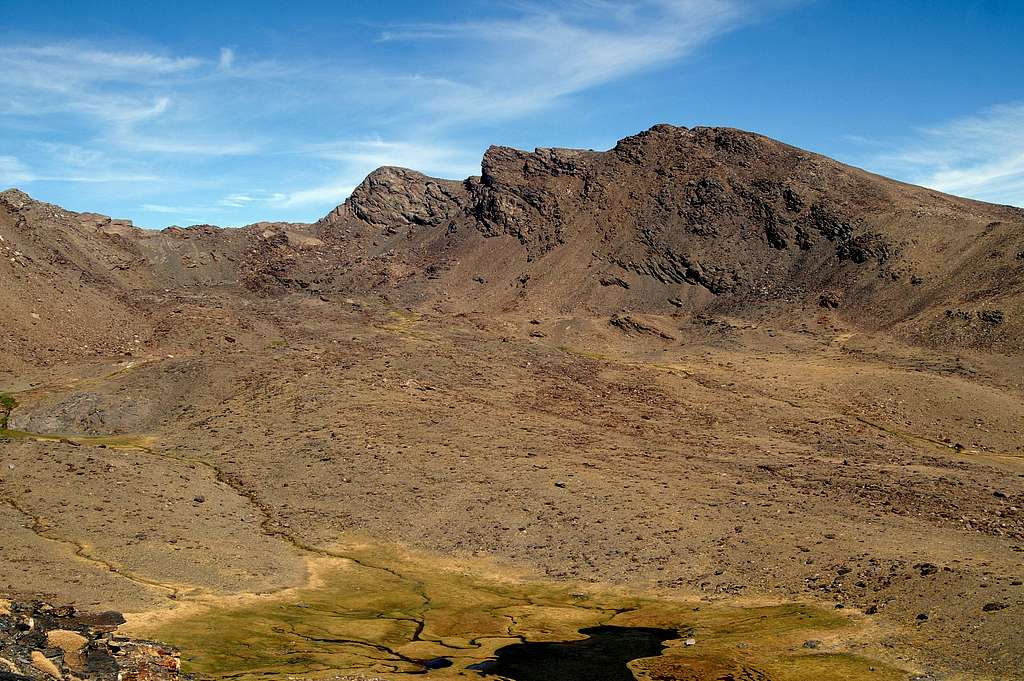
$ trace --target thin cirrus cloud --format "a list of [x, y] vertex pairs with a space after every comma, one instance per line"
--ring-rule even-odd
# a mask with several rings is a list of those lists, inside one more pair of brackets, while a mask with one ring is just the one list
[[68, 90], [79, 84], [101, 80], [140, 81], [155, 75], [175, 74], [194, 70], [203, 64], [203, 60], [195, 57], [168, 57], [145, 52], [111, 51], [93, 48], [78, 42], [48, 45], [13, 45], [0, 48], [0, 62], [5, 68], [5, 80], [11, 80], [35, 87], [56, 90]]
[[38, 182], [52, 182], [96, 184], [109, 183], [145, 183], [156, 182], [161, 179], [155, 175], [139, 173], [111, 172], [102, 172], [98, 173], [79, 169], [74, 172], [48, 171], [40, 171], [29, 167], [15, 156], [3, 155], [0, 159], [0, 184], [13, 186]]
[[234, 63], [235, 55], [234, 50], [223, 46], [220, 50], [220, 54], [218, 62], [218, 69], [223, 70], [230, 69]]
[[969, 196], [991, 202], [1024, 206], [1024, 101], [995, 106], [975, 114], [920, 129], [911, 140], [902, 142], [896, 151], [879, 155], [871, 160], [871, 165], [915, 183], [952, 194]]
[[541, 110], [568, 96], [682, 58], [719, 35], [750, 20], [751, 7], [728, 0], [661, 0], [626, 3], [595, 0], [562, 4], [558, 10], [525, 4], [518, 16], [482, 22], [424, 23], [399, 26], [381, 32], [380, 41], [443, 44], [440, 75], [410, 74], [404, 78], [406, 86], [431, 92], [422, 102], [427, 110], [445, 114], [446, 120], [515, 117]]
[[[316, 217], [343, 200], [368, 172], [381, 165], [398, 165], [457, 179], [479, 172], [480, 148], [465, 141], [478, 126], [538, 113], [584, 91], [684, 58], [715, 37], [751, 20], [750, 5], [736, 0], [636, 0], [629, 2], [581, 0], [550, 7], [524, 3], [497, 12], [491, 21], [399, 24], [386, 27], [356, 54], [314, 59], [292, 51], [278, 59], [248, 54], [244, 46], [223, 47], [207, 55], [174, 54], [157, 48], [126, 50], [85, 42], [11, 44], [0, 48], [0, 86], [13, 95], [0, 103], [0, 140], [8, 160], [0, 164], [0, 183], [7, 185], [41, 182], [139, 182], [159, 177], [151, 191], [132, 191], [136, 212], [155, 221], [166, 215], [237, 224], [267, 209], [278, 217]], [[415, 61], [366, 60], [377, 49], [397, 47], [417, 53]], [[324, 111], [342, 115], [341, 131], [324, 122]], [[74, 172], [66, 172], [69, 153], [74, 156]], [[275, 191], [252, 192], [251, 186], [272, 187]], [[83, 208], [92, 207], [83, 193]]]

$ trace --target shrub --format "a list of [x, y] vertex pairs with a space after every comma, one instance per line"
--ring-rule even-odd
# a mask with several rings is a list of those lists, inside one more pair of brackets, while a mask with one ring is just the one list
[[7, 429], [8, 425], [8, 420], [11, 412], [18, 404], [15, 398], [5, 393], [0, 393], [0, 429]]

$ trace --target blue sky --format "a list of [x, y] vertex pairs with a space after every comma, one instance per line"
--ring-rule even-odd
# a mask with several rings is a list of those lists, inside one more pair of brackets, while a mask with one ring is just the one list
[[478, 174], [480, 157], [489, 144], [610, 148], [617, 139], [664, 121], [680, 125], [728, 125], [756, 131], [896, 178], [975, 198], [1024, 206], [1024, 2], [1017, 0], [653, 0], [545, 2], [265, 2], [261, 0], [187, 2], [0, 0], [0, 187], [17, 186], [39, 198], [76, 210], [107, 213], [148, 227], [209, 222], [233, 227], [258, 220], [314, 221], [342, 200], [369, 171], [380, 165], [402, 165], [447, 178]]

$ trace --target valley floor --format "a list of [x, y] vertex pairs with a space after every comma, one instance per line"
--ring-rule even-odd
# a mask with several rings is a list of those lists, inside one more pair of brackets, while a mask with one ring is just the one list
[[353, 535], [468, 561], [485, 556], [513, 569], [559, 580], [621, 586], [653, 596], [721, 601], [803, 601], [855, 613], [873, 626], [874, 636], [828, 644], [913, 671], [976, 678], [1024, 678], [1024, 366], [997, 356], [939, 354], [856, 333], [826, 314], [786, 330], [734, 319], [665, 317], [614, 328], [604, 319], [422, 315], [370, 301], [298, 297], [284, 301], [238, 300], [226, 294], [154, 302], [153, 331], [132, 357], [92, 359], [40, 368], [2, 360], [0, 389], [18, 400], [0, 457], [0, 592], [23, 596], [43, 594], [87, 608], [144, 613], [242, 593], [271, 593], [306, 583], [309, 557]]

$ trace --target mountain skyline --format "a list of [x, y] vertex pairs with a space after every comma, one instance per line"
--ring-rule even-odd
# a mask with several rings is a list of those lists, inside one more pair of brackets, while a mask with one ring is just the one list
[[309, 221], [325, 215], [377, 166], [396, 165], [455, 180], [479, 173], [479, 158], [491, 143], [526, 149], [549, 146], [607, 149], [624, 135], [662, 121], [682, 125], [724, 125], [751, 129], [897, 179], [987, 201], [1024, 206], [1024, 104], [1020, 90], [1024, 59], [1011, 38], [1024, 19], [1022, 8], [1008, 2], [863, 4], [854, 9], [835, 2], [691, 0], [492, 5], [470, 2], [443, 4], [386, 3], [355, 11], [312, 2], [281, 9], [269, 3], [223, 3], [189, 12], [124, 4], [73, 3], [56, 13], [17, 0], [0, 7], [0, 78], [11, 95], [0, 107], [0, 185], [21, 187], [42, 200], [130, 219], [146, 227], [200, 223], [234, 226], [261, 220]]

